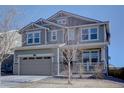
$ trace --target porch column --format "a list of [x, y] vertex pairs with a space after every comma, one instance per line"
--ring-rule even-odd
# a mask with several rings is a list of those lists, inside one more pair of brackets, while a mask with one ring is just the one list
[[89, 64], [91, 63], [87, 62], [86, 65], [87, 63], [87, 71], [89, 71]]
[[45, 28], [45, 46], [47, 43], [47, 30]]
[[51, 65], [52, 69], [52, 76], [54, 76], [54, 75], [53, 71], [54, 73], [53, 68], [54, 63], [53, 65], [54, 60], [54, 56], [50, 57], [52, 58], [52, 67]]
[[17, 59], [18, 65], [18, 75], [20, 75], [20, 57], [18, 55]]
[[105, 51], [105, 47], [104, 47], [102, 48], [101, 49], [101, 54], [102, 54], [101, 58], [104, 63], [104, 69], [106, 69], [107, 64], [106, 59], [105, 55], [106, 57]]
[[59, 65], [60, 63], [59, 56], [60, 58], [59, 53], [59, 48], [57, 48], [57, 65], [58, 63], [57, 69], [58, 67], [57, 71], [57, 75], [61, 74], [59, 73], [60, 71], [59, 70], [60, 66]]

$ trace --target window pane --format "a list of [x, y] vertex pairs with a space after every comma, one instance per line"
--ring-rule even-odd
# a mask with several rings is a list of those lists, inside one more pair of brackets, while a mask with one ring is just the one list
[[91, 39], [97, 39], [97, 34], [91, 34]]
[[56, 40], [56, 36], [53, 36], [53, 40]]
[[39, 43], [39, 38], [35, 38], [34, 41], [35, 43]]
[[40, 41], [40, 33], [38, 32], [39, 33], [34, 33], [34, 43], [39, 43]]
[[52, 57], [44, 57], [44, 59], [50, 59]]
[[24, 56], [23, 60], [27, 60], [29, 58], [25, 57]]
[[97, 28], [92, 28], [91, 30], [91, 34], [97, 34]]
[[83, 52], [83, 56], [84, 58], [88, 58], [89, 56], [89, 52]]
[[82, 36], [84, 34], [88, 35], [88, 29], [83, 29], [82, 32]]
[[86, 63], [90, 61], [89, 55], [90, 57], [89, 52], [83, 52], [83, 62]]
[[36, 59], [42, 59], [44, 57], [36, 57]]
[[28, 38], [33, 38], [33, 34], [31, 32], [29, 35], [28, 33]]
[[27, 38], [28, 38], [28, 42], [29, 44], [33, 43], [33, 34], [32, 33], [28, 33]]
[[84, 40], [88, 40], [89, 36], [88, 33], [88, 29], [83, 29], [81, 35], [81, 39]]
[[92, 28], [91, 31], [91, 39], [97, 39], [97, 28]]
[[53, 35], [56, 35], [56, 32], [52, 32]]
[[39, 33], [35, 33], [34, 35], [35, 39], [37, 37], [39, 37]]
[[35, 59], [34, 57], [29, 57], [30, 60]]
[[28, 38], [28, 42], [29, 44], [33, 43], [33, 38], [29, 39]]
[[51, 34], [52, 40], [56, 40], [57, 38], [57, 32], [51, 32]]
[[88, 40], [88, 35], [82, 35], [82, 40]]
[[98, 62], [98, 56], [99, 58], [98, 53], [98, 51], [92, 51], [91, 54], [91, 61], [94, 62]]

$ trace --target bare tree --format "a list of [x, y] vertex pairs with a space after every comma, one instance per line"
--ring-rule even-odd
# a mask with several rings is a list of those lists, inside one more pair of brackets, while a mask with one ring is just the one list
[[71, 82], [72, 70], [74, 58], [75, 58], [77, 49], [73, 47], [69, 47], [68, 44], [66, 48], [62, 48], [61, 51], [61, 52], [63, 56], [64, 65], [67, 69], [68, 67], [68, 84], [73, 84]]
[[16, 40], [15, 36], [16, 32], [14, 31], [10, 33], [9, 33], [11, 29], [12, 31], [13, 27], [15, 30], [15, 20], [14, 20], [17, 14], [17, 12], [13, 9], [11, 9], [9, 10], [5, 13], [0, 21], [0, 76], [1, 74], [1, 66], [2, 62], [10, 56], [9, 54], [11, 53], [14, 47], [13, 45], [15, 40]]

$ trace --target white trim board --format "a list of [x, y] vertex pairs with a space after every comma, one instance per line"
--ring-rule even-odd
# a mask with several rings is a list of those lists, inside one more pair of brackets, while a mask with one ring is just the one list
[[62, 47], [66, 44], [64, 43], [60, 44], [53, 44], [43, 45], [31, 46], [20, 47], [16, 47], [15, 50], [26, 50], [39, 49], [44, 49], [51, 48], [49, 49], [54, 48]]
[[18, 57], [43, 57], [48, 56], [52, 56], [54, 55], [50, 53], [48, 54], [36, 54], [36, 56], [35, 56], [32, 54], [30, 54], [18, 55]]

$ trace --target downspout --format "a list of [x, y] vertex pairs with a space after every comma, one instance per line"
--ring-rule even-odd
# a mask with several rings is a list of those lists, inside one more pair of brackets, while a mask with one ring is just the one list
[[60, 70], [59, 72], [60, 67], [59, 64], [60, 64], [59, 57], [59, 48], [57, 48], [57, 62], [58, 66], [56, 67], [58, 67], [57, 74], [59, 77], [60, 73], [59, 74]]

